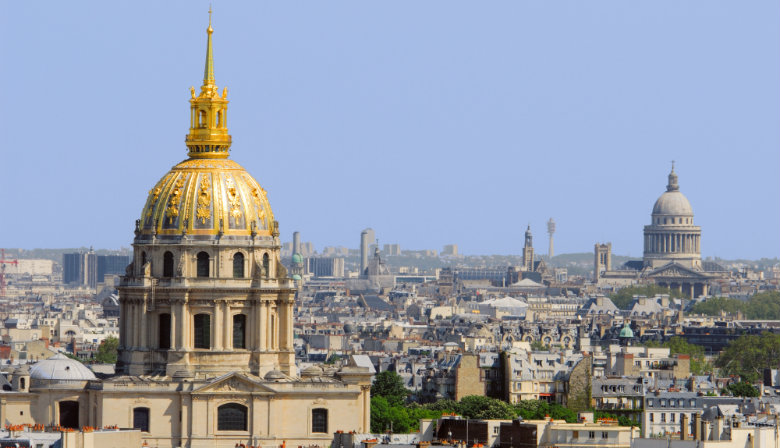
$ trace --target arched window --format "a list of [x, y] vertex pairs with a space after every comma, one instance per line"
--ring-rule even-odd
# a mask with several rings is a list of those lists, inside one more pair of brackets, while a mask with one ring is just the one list
[[218, 128], [222, 128], [223, 126], [223, 114], [222, 110], [219, 110], [217, 113], [217, 120], [216, 127]]
[[270, 275], [270, 261], [269, 256], [266, 252], [263, 256], [263, 268], [265, 275], [267, 279]]
[[327, 409], [322, 408], [312, 409], [312, 433], [328, 433], [328, 413]]
[[240, 349], [246, 349], [246, 315], [242, 314], [237, 314], [233, 316], [233, 348]]
[[210, 314], [196, 314], [194, 317], [194, 348], [203, 349], [210, 349]]
[[171, 349], [171, 314], [165, 313], [159, 314], [158, 325], [159, 336], [158, 345], [160, 349]]
[[199, 127], [203, 128], [207, 126], [207, 118], [206, 111], [202, 110], [199, 110], [198, 115], [198, 123]]
[[197, 256], [197, 277], [209, 277], [209, 254], [206, 252], [199, 252]]
[[143, 407], [138, 407], [133, 409], [133, 428], [141, 430], [143, 432], [149, 432], [149, 408]]
[[218, 431], [247, 431], [247, 418], [248, 412], [247, 407], [236, 403], [228, 403], [218, 407]]
[[233, 262], [233, 278], [244, 278], [244, 255], [240, 252], [234, 253]]
[[22, 377], [21, 379], [20, 377], [20, 388], [22, 391], [26, 390], [26, 379]]
[[146, 258], [146, 253], [143, 251], [142, 250], [141, 257], [141, 267], [143, 267], [146, 263], [147, 259]]
[[169, 278], [173, 277], [174, 271], [174, 259], [173, 254], [169, 251], [165, 251], [163, 258], [163, 277]]

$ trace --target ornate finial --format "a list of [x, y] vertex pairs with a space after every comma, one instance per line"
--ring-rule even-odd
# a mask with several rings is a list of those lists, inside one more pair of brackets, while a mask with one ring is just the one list
[[670, 174], [669, 173], [668, 180], [667, 191], [675, 191], [679, 190], [678, 177], [674, 170], [674, 165], [675, 161], [673, 160], [671, 162], [672, 164], [672, 168]]
[[203, 86], [213, 86], [215, 83], [213, 69], [212, 42], [211, 37], [213, 30], [211, 23], [212, 11], [210, 6], [209, 13], [209, 25], [207, 29], [207, 50], [206, 61], [205, 65]]
[[228, 158], [231, 141], [226, 122], [227, 114], [227, 89], [223, 89], [222, 96], [219, 95], [214, 75], [212, 36], [212, 11], [210, 6], [209, 11], [209, 24], [207, 30], [207, 49], [203, 82], [199, 95], [192, 87], [190, 91], [191, 118], [190, 131], [186, 138], [186, 144], [189, 149], [189, 156], [193, 158]]

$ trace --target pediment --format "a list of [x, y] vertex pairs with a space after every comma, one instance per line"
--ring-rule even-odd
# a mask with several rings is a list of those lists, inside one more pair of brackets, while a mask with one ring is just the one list
[[702, 272], [688, 268], [677, 263], [673, 262], [646, 273], [646, 277], [654, 278], [652, 277], [678, 278], [690, 278], [709, 279], [708, 275]]
[[214, 379], [213, 381], [197, 388], [193, 390], [192, 394], [213, 393], [217, 394], [226, 393], [234, 394], [237, 393], [273, 393], [273, 391], [266, 387], [238, 373], [230, 373]]

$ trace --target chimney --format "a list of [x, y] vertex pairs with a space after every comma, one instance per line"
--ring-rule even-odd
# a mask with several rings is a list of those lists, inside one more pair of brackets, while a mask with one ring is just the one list
[[680, 420], [680, 436], [683, 441], [689, 440], [689, 419], [688, 414], [682, 413]]
[[701, 414], [699, 413], [695, 413], [693, 417], [694, 435], [694, 440], [698, 441], [702, 441]]
[[702, 420], [701, 423], [700, 427], [701, 431], [701, 441], [705, 441], [709, 440], [710, 436], [710, 422], [709, 422]]
[[718, 416], [715, 421], [714, 424], [713, 429], [712, 440], [716, 441], [720, 440], [721, 434], [723, 430], [724, 417], [722, 416]]

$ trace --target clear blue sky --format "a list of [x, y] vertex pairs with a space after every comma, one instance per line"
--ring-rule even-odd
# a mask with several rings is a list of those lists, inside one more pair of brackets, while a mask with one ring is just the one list
[[[538, 252], [546, 253], [545, 220], [557, 220], [556, 252], [591, 251], [594, 243], [612, 241], [614, 253], [641, 255], [643, 230], [655, 200], [664, 190], [671, 160], [676, 159], [681, 188], [690, 200], [702, 231], [703, 256], [759, 258], [780, 256], [780, 4], [776, 0], [602, 1], [445, 1], [214, 2], [214, 50], [216, 83], [229, 88], [231, 104], [228, 123], [233, 139], [232, 158], [246, 167], [266, 189], [285, 241], [295, 229], [319, 248], [329, 244], [357, 247], [361, 229], [373, 226], [381, 243], [400, 243], [403, 248], [434, 248], [456, 242], [464, 253], [519, 254], [526, 225], [531, 224]], [[208, 1], [123, 2], [4, 2], [0, 16], [0, 129], [2, 133], [0, 247], [128, 246], [148, 191], [169, 168], [186, 157], [189, 87], [202, 81]]]

